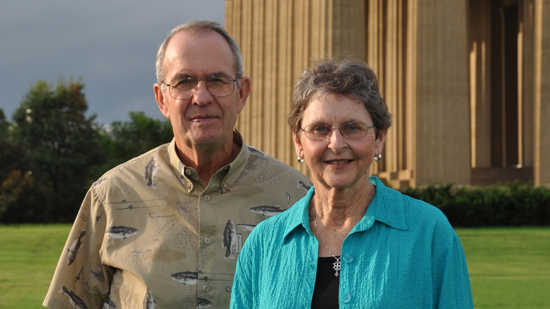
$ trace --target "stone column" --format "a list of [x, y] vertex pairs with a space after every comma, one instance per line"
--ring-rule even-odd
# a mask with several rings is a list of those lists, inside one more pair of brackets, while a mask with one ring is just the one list
[[415, 61], [414, 82], [415, 134], [414, 167], [417, 185], [426, 185], [434, 182], [441, 183], [453, 182], [459, 184], [469, 184], [471, 171], [470, 150], [468, 72], [467, 37], [467, 0], [415, 0], [409, 2], [416, 10], [416, 36], [412, 38], [415, 42], [411, 51], [413, 61]]
[[536, 0], [534, 12], [535, 16], [535, 92], [534, 116], [535, 138], [534, 165], [534, 182], [536, 186], [543, 185], [550, 186], [550, 0]]

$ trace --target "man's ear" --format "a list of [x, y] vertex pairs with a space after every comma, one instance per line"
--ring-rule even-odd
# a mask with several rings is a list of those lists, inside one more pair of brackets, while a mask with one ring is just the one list
[[165, 95], [162, 90], [162, 85], [158, 83], [155, 83], [154, 86], [155, 99], [156, 99], [158, 106], [162, 114], [168, 119], [170, 119], [169, 109], [168, 106], [168, 102], [166, 102], [166, 98]]
[[251, 91], [251, 81], [250, 77], [246, 76], [245, 76], [241, 78], [241, 82], [240, 83], [241, 85], [239, 89], [238, 88], [239, 94], [239, 99], [237, 108], [238, 108], [237, 112], [240, 113], [244, 107], [249, 96]]

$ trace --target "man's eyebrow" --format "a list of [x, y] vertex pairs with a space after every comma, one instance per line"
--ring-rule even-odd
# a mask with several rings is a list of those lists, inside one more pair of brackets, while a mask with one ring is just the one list
[[230, 76], [230, 75], [224, 72], [216, 72], [206, 75], [209, 76], [217, 76], [226, 75]]
[[192, 77], [198, 78], [196, 77], [205, 77], [212, 76], [217, 77], [215, 76], [220, 76], [224, 75], [231, 76], [231, 75], [226, 73], [222, 71], [218, 71], [220, 72], [216, 72], [210, 73], [204, 76], [195, 76], [190, 74], [186, 72], [181, 72], [175, 73], [174, 77], [171, 79], [176, 79], [176, 78], [180, 79]]
[[193, 77], [193, 76], [187, 73], [183, 72], [179, 72], [174, 75], [173, 79], [178, 78], [182, 78]]

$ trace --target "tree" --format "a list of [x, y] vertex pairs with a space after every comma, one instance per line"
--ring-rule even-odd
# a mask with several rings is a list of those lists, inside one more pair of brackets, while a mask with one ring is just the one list
[[143, 111], [138, 112], [130, 112], [129, 114], [131, 121], [127, 122], [113, 121], [111, 125], [103, 129], [101, 133], [100, 148], [105, 152], [104, 163], [96, 169], [95, 176], [98, 177], [109, 169], [140, 155], [162, 144], [170, 142], [173, 137], [172, 125], [168, 119], [163, 121], [147, 117]]
[[10, 125], [11, 124], [7, 121], [5, 116], [4, 111], [1, 107], [0, 110], [0, 139], [7, 139], [8, 137], [8, 133]]
[[52, 218], [48, 217], [51, 213], [48, 190], [44, 185], [38, 174], [33, 174], [32, 162], [23, 147], [0, 138], [0, 223], [5, 224], [16, 223], [47, 222]]
[[[89, 117], [85, 116], [88, 106], [83, 91], [84, 85], [80, 80], [75, 82], [71, 78], [67, 83], [61, 78], [54, 87], [45, 81], [39, 81], [31, 87], [13, 116], [14, 125], [13, 132], [13, 140], [25, 148], [36, 170], [36, 174], [43, 177], [46, 186], [51, 192], [52, 217], [55, 221], [68, 222], [73, 220], [78, 210], [84, 195], [92, 181], [89, 171], [89, 166], [97, 164], [100, 159], [100, 150], [98, 146], [98, 135], [97, 128], [94, 123], [95, 115]], [[26, 180], [22, 174], [14, 178], [19, 177], [21, 181]]]

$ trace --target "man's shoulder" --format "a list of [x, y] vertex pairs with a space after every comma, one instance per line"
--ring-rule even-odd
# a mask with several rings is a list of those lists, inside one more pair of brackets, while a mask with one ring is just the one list
[[157, 172], [167, 169], [165, 165], [169, 165], [168, 143], [159, 146], [112, 168], [106, 172], [97, 180], [92, 184], [92, 188], [96, 188], [101, 184], [107, 181], [111, 183], [127, 178], [129, 174], [143, 174], [142, 176], [147, 177], [147, 174], [155, 174], [149, 176], [156, 176]]
[[122, 168], [133, 168], [137, 166], [141, 166], [144, 164], [148, 164], [151, 159], [155, 158], [155, 160], [160, 160], [164, 161], [167, 157], [169, 143], [158, 146], [142, 154], [128, 160], [112, 168], [104, 174], [108, 174], [121, 169]]
[[299, 178], [302, 178], [307, 181], [307, 177], [302, 173], [293, 167], [279, 160], [256, 148], [251, 146], [247, 145], [248, 150], [250, 154], [249, 161], [254, 162], [259, 162], [259, 164], [253, 164], [256, 165], [262, 165], [267, 166], [276, 167], [281, 170], [291, 173]]

